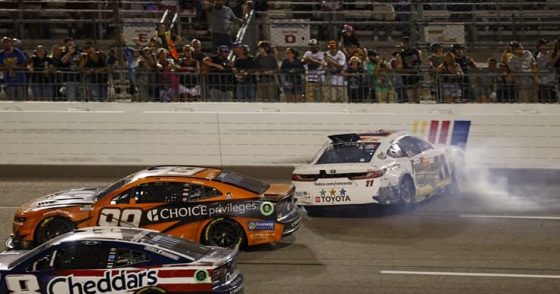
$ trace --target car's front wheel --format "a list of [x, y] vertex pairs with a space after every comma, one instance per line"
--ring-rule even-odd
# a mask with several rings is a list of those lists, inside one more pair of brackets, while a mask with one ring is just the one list
[[36, 240], [37, 244], [41, 244], [47, 241], [63, 234], [67, 233], [76, 229], [75, 225], [69, 220], [64, 218], [58, 217], [53, 217], [47, 219], [40, 223], [36, 233]]
[[245, 239], [245, 235], [243, 230], [239, 224], [232, 220], [222, 218], [218, 218], [209, 223], [204, 231], [204, 234], [202, 239], [204, 244], [211, 246], [216, 246], [228, 248], [232, 248], [238, 245], [240, 246], [244, 244]]
[[402, 180], [400, 186], [399, 193], [400, 203], [406, 207], [413, 207], [416, 203], [416, 193], [414, 184], [412, 180], [409, 176], [405, 176]]

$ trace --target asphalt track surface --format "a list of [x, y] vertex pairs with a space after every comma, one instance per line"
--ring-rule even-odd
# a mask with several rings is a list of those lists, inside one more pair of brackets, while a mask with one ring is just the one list
[[[411, 210], [375, 207], [327, 217], [304, 217], [301, 229], [294, 235], [277, 244], [252, 248], [240, 254], [240, 267], [245, 276], [245, 293], [485, 293], [560, 293], [560, 182], [553, 180], [545, 181], [527, 178], [506, 183], [504, 178], [490, 178], [483, 173], [461, 194], [436, 197]], [[2, 178], [0, 182], [0, 238], [7, 238], [11, 230], [11, 220], [16, 207], [26, 201], [39, 196], [64, 189], [88, 186], [104, 186], [116, 178]], [[286, 183], [285, 179], [268, 181]]]

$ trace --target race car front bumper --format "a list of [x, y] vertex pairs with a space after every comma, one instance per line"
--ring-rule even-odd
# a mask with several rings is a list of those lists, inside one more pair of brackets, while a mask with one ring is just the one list
[[301, 224], [301, 215], [298, 208], [294, 207], [290, 213], [284, 216], [280, 219], [277, 222], [282, 225], [283, 225], [283, 232], [282, 237], [288, 236], [292, 234], [299, 229], [299, 228]]
[[244, 280], [243, 276], [240, 272], [235, 279], [227, 284], [217, 286], [212, 289], [212, 293], [217, 294], [240, 294], [244, 293]]

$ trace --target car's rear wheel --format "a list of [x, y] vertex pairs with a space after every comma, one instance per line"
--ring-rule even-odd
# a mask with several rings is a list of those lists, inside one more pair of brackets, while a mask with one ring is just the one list
[[402, 180], [400, 186], [399, 193], [400, 203], [406, 207], [413, 207], [416, 203], [416, 193], [414, 184], [412, 180], [409, 176], [405, 176]]
[[244, 245], [245, 241], [245, 235], [243, 230], [240, 225], [236, 222], [230, 219], [218, 218], [209, 223], [204, 231], [202, 240], [205, 245], [223, 247], [228, 248], [232, 248], [238, 245]]
[[157, 287], [148, 287], [139, 290], [134, 293], [137, 294], [165, 294], [166, 292], [166, 291]]
[[39, 226], [36, 233], [36, 239], [37, 245], [45, 242], [56, 237], [76, 229], [75, 225], [67, 219], [59, 217], [52, 217], [54, 218], [49, 218], [43, 221]]

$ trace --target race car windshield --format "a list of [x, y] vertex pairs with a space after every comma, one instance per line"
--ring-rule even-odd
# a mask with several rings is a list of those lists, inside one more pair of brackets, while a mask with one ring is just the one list
[[371, 142], [345, 142], [341, 143], [334, 143], [329, 145], [322, 154], [317, 161], [316, 164], [325, 164], [348, 163], [363, 163], [370, 162], [375, 152], [379, 146], [379, 143]]
[[105, 196], [125, 185], [129, 183], [132, 179], [132, 175], [130, 175], [118, 181], [103, 189], [99, 190], [95, 196], [96, 201], [97, 200], [101, 199]]
[[260, 194], [264, 193], [268, 188], [269, 184], [248, 176], [243, 175], [228, 171], [223, 171], [214, 178], [214, 180], [220, 182], [236, 186], [255, 193]]
[[162, 248], [170, 250], [172, 252], [176, 252], [181, 254], [187, 256], [194, 261], [200, 259], [209, 253], [210, 249], [198, 244], [174, 236], [162, 234], [154, 232], [143, 232], [139, 234], [130, 232], [130, 233], [123, 232], [123, 237], [142, 244], [151, 245], [156, 245]]

